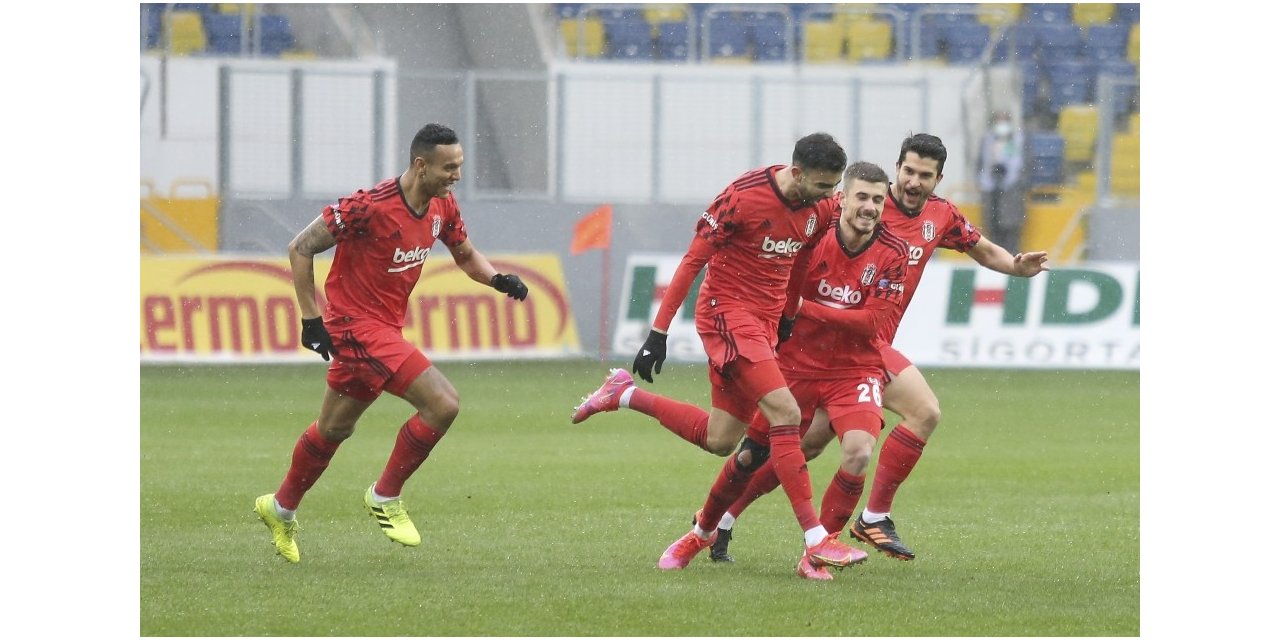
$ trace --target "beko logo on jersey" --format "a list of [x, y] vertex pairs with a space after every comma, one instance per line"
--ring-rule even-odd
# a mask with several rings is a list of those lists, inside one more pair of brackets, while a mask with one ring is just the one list
[[401, 272], [420, 265], [424, 262], [430, 252], [430, 248], [415, 247], [409, 250], [404, 250], [396, 248], [393, 255], [393, 265], [399, 265], [388, 269], [388, 272]]
[[706, 221], [713, 231], [718, 229], [718, 222], [709, 212], [705, 211], [701, 214], [701, 218]]
[[790, 238], [775, 241], [771, 237], [766, 236], [763, 241], [761, 248], [763, 252], [789, 256], [794, 255], [805, 246], [800, 242]]
[[846, 285], [834, 286], [827, 282], [824, 277], [820, 282], [817, 289], [819, 295], [834, 300], [843, 304], [850, 305], [858, 303], [861, 299], [861, 295], [860, 290]]

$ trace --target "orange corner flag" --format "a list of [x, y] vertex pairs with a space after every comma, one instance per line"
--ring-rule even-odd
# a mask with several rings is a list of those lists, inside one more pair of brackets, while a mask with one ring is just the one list
[[577, 255], [592, 249], [604, 249], [609, 247], [611, 242], [612, 216], [612, 207], [609, 203], [599, 207], [582, 217], [575, 225], [570, 250], [571, 255]]

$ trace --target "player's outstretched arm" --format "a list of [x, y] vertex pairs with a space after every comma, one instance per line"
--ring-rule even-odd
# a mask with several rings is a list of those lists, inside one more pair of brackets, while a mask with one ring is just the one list
[[456, 265], [474, 281], [488, 286], [515, 299], [523, 301], [528, 293], [528, 288], [516, 274], [500, 274], [482, 253], [476, 249], [469, 239], [465, 239], [460, 243], [449, 248]]
[[1041, 272], [1049, 270], [1047, 252], [1041, 251], [1022, 253], [1016, 255], [1010, 254], [1007, 250], [982, 236], [978, 243], [966, 253], [982, 266], [1004, 274], [1023, 277], [1031, 277]]

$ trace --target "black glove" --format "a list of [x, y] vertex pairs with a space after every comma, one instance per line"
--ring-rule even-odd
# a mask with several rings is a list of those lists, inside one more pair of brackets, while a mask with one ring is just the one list
[[505, 293], [510, 297], [523, 301], [526, 297], [528, 293], [528, 288], [516, 274], [495, 274], [491, 280], [491, 286], [496, 290], [500, 292]]
[[779, 346], [790, 338], [792, 334], [796, 320], [795, 318], [790, 318], [782, 317], [779, 322], [778, 329], [778, 346]]
[[667, 335], [651, 329], [647, 339], [633, 361], [633, 373], [638, 373], [643, 380], [652, 383], [652, 373], [660, 373], [666, 354], [666, 347]]
[[337, 356], [337, 351], [326, 328], [321, 317], [302, 319], [301, 343], [306, 348], [320, 354], [326, 362], [330, 360], [330, 354]]

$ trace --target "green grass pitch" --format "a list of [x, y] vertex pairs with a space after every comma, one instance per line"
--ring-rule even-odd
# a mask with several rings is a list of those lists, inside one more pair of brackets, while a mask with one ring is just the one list
[[[943, 420], [909, 482], [899, 491], [893, 513], [904, 541], [918, 553], [917, 561], [901, 562], [879, 554], [824, 583], [809, 583], [792, 574], [802, 548], [802, 536], [781, 491], [762, 499], [739, 521], [732, 547], [735, 565], [712, 564], [704, 552], [683, 572], [661, 572], [654, 565], [665, 547], [685, 531], [723, 461], [673, 436], [649, 417], [627, 411], [597, 416], [580, 426], [568, 423], [573, 406], [602, 380], [608, 365], [594, 361], [439, 364], [462, 396], [462, 415], [405, 489], [404, 498], [425, 540], [420, 548], [404, 548], [386, 539], [363, 509], [360, 495], [380, 472], [410, 405], [388, 394], [375, 403], [300, 507], [302, 563], [293, 566], [275, 555], [266, 529], [251, 512], [254, 497], [277, 489], [296, 439], [319, 410], [325, 364], [309, 366], [141, 366], [140, 629], [143, 636], [1132, 636], [1139, 635], [1139, 372], [926, 370], [943, 405]], [[667, 364], [652, 389], [706, 407], [709, 399], [704, 366]], [[818, 500], [835, 469], [834, 449], [809, 464]]]

